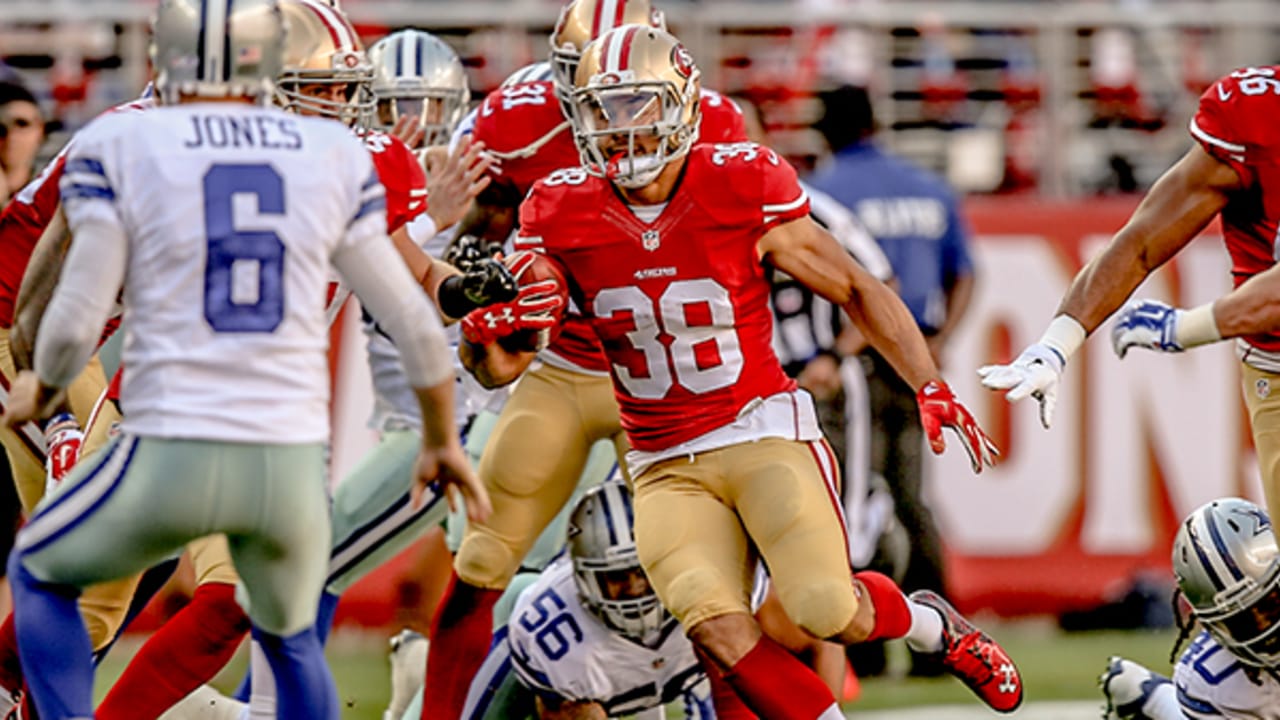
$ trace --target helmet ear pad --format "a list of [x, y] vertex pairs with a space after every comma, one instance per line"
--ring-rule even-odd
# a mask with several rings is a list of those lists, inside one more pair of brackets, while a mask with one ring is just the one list
[[1173, 546], [1173, 569], [1181, 592], [1191, 606], [1196, 617], [1217, 641], [1244, 662], [1257, 666], [1272, 666], [1280, 661], [1280, 555], [1268, 516], [1261, 508], [1245, 500], [1229, 498], [1211, 502], [1192, 512], [1180, 527]]

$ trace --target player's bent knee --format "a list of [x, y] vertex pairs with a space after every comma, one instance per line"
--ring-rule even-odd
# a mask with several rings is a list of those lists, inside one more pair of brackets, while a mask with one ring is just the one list
[[858, 604], [851, 582], [841, 577], [828, 580], [816, 580], [795, 588], [779, 589], [779, 597], [788, 616], [804, 631], [817, 638], [832, 638], [838, 636], [848, 627], [855, 616]]
[[464, 539], [455, 559], [455, 571], [461, 580], [475, 587], [497, 589], [505, 588], [518, 567], [519, 562], [511, 548], [496, 538], [477, 532], [470, 532]]

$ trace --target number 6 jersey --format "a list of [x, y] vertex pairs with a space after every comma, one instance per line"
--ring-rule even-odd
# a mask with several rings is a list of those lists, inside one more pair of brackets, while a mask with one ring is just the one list
[[572, 295], [604, 345], [623, 424], [636, 451], [660, 452], [731, 424], [752, 401], [794, 391], [795, 383], [785, 375], [773, 351], [769, 285], [756, 246], [761, 237], [776, 225], [807, 215], [810, 207], [793, 168], [767, 148], [750, 143], [695, 146], [689, 153], [682, 177], [665, 206], [636, 209], [661, 212], [649, 223], [621, 199], [609, 183], [578, 168], [557, 171], [536, 184], [520, 209], [522, 226], [516, 247], [543, 251], [566, 268]]
[[385, 243], [384, 191], [376, 176], [368, 151], [339, 123], [240, 104], [212, 103], [159, 108], [145, 113], [104, 115], [80, 133], [67, 159], [59, 187], [70, 227], [103, 226], [125, 235], [128, 245], [123, 298], [127, 333], [122, 360], [128, 367], [121, 393], [125, 431], [138, 435], [268, 443], [322, 442], [328, 440], [327, 328], [325, 318], [327, 276], [333, 255], [350, 246]]

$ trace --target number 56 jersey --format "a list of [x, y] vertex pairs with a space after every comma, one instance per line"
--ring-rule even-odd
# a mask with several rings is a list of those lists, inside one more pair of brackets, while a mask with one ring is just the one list
[[328, 441], [326, 288], [332, 257], [349, 247], [385, 243], [384, 193], [368, 153], [344, 125], [327, 120], [294, 116], [278, 110], [235, 104], [213, 103], [163, 107], [145, 113], [104, 115], [82, 131], [68, 157], [61, 182], [61, 195], [70, 227], [104, 226], [128, 238], [124, 294], [126, 337], [122, 361], [127, 367], [121, 392], [125, 431], [142, 436], [264, 443], [308, 443]]
[[690, 643], [673, 617], [650, 648], [611, 630], [584, 607], [578, 596], [571, 561], [564, 556], [549, 567], [518, 597], [506, 630], [512, 664], [521, 682], [537, 693], [557, 699], [600, 703], [609, 717], [618, 717], [672, 702], [694, 688], [704, 677]]
[[796, 385], [784, 373], [773, 350], [769, 284], [756, 247], [761, 237], [776, 225], [807, 215], [809, 203], [792, 167], [766, 147], [743, 143], [695, 146], [688, 155], [682, 178], [665, 206], [651, 222], [640, 218], [607, 181], [577, 169], [561, 170], [536, 183], [521, 209], [522, 226], [516, 248], [540, 250], [563, 265], [573, 297], [602, 341], [609, 364], [623, 424], [633, 448], [643, 452], [661, 452], [733, 423], [751, 402], [792, 391]]

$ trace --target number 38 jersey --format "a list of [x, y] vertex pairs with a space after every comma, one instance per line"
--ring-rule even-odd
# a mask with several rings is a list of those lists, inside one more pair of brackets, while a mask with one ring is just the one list
[[1218, 643], [1206, 631], [1201, 631], [1183, 653], [1174, 669], [1173, 681], [1181, 710], [1189, 718], [1216, 718], [1266, 720], [1280, 720], [1280, 682], [1267, 671], [1251, 670]]
[[609, 717], [618, 717], [673, 702], [705, 678], [691, 646], [674, 617], [664, 628], [654, 647], [647, 647], [614, 632], [583, 606], [577, 593], [571, 561], [564, 556], [543, 572], [536, 582], [524, 590], [516, 601], [506, 632], [512, 665], [522, 683], [538, 693], [565, 701], [600, 702]]
[[640, 219], [606, 181], [577, 168], [559, 171], [536, 184], [521, 209], [522, 225], [516, 248], [541, 250], [566, 268], [572, 294], [604, 345], [624, 426], [634, 449], [645, 452], [662, 451], [731, 424], [752, 401], [793, 390], [796, 384], [784, 374], [773, 351], [769, 283], [757, 252], [757, 241], [774, 226], [808, 214], [808, 201], [792, 167], [767, 148], [750, 143], [695, 146], [688, 155], [682, 178], [662, 212], [651, 223]]
[[326, 290], [332, 255], [349, 246], [385, 239], [384, 193], [367, 151], [343, 124], [258, 107], [214, 103], [163, 107], [146, 113], [105, 115], [81, 132], [67, 158], [60, 193], [70, 226], [93, 224], [116, 227], [129, 241], [124, 291], [126, 337], [122, 361], [128, 368], [121, 391], [125, 430], [137, 435], [267, 443], [308, 443], [328, 440]]
[[[1190, 122], [1190, 133], [1205, 151], [1236, 170], [1248, 191], [1233, 194], [1221, 215], [1225, 243], [1232, 260], [1233, 284], [1237, 286], [1275, 264], [1275, 248], [1280, 228], [1280, 132], [1276, 128], [1275, 119], [1280, 110], [1280, 66], [1240, 69], [1214, 83], [1201, 97], [1198, 110]], [[1276, 355], [1267, 370], [1280, 371], [1280, 333], [1247, 336], [1244, 340], [1252, 347]]]

